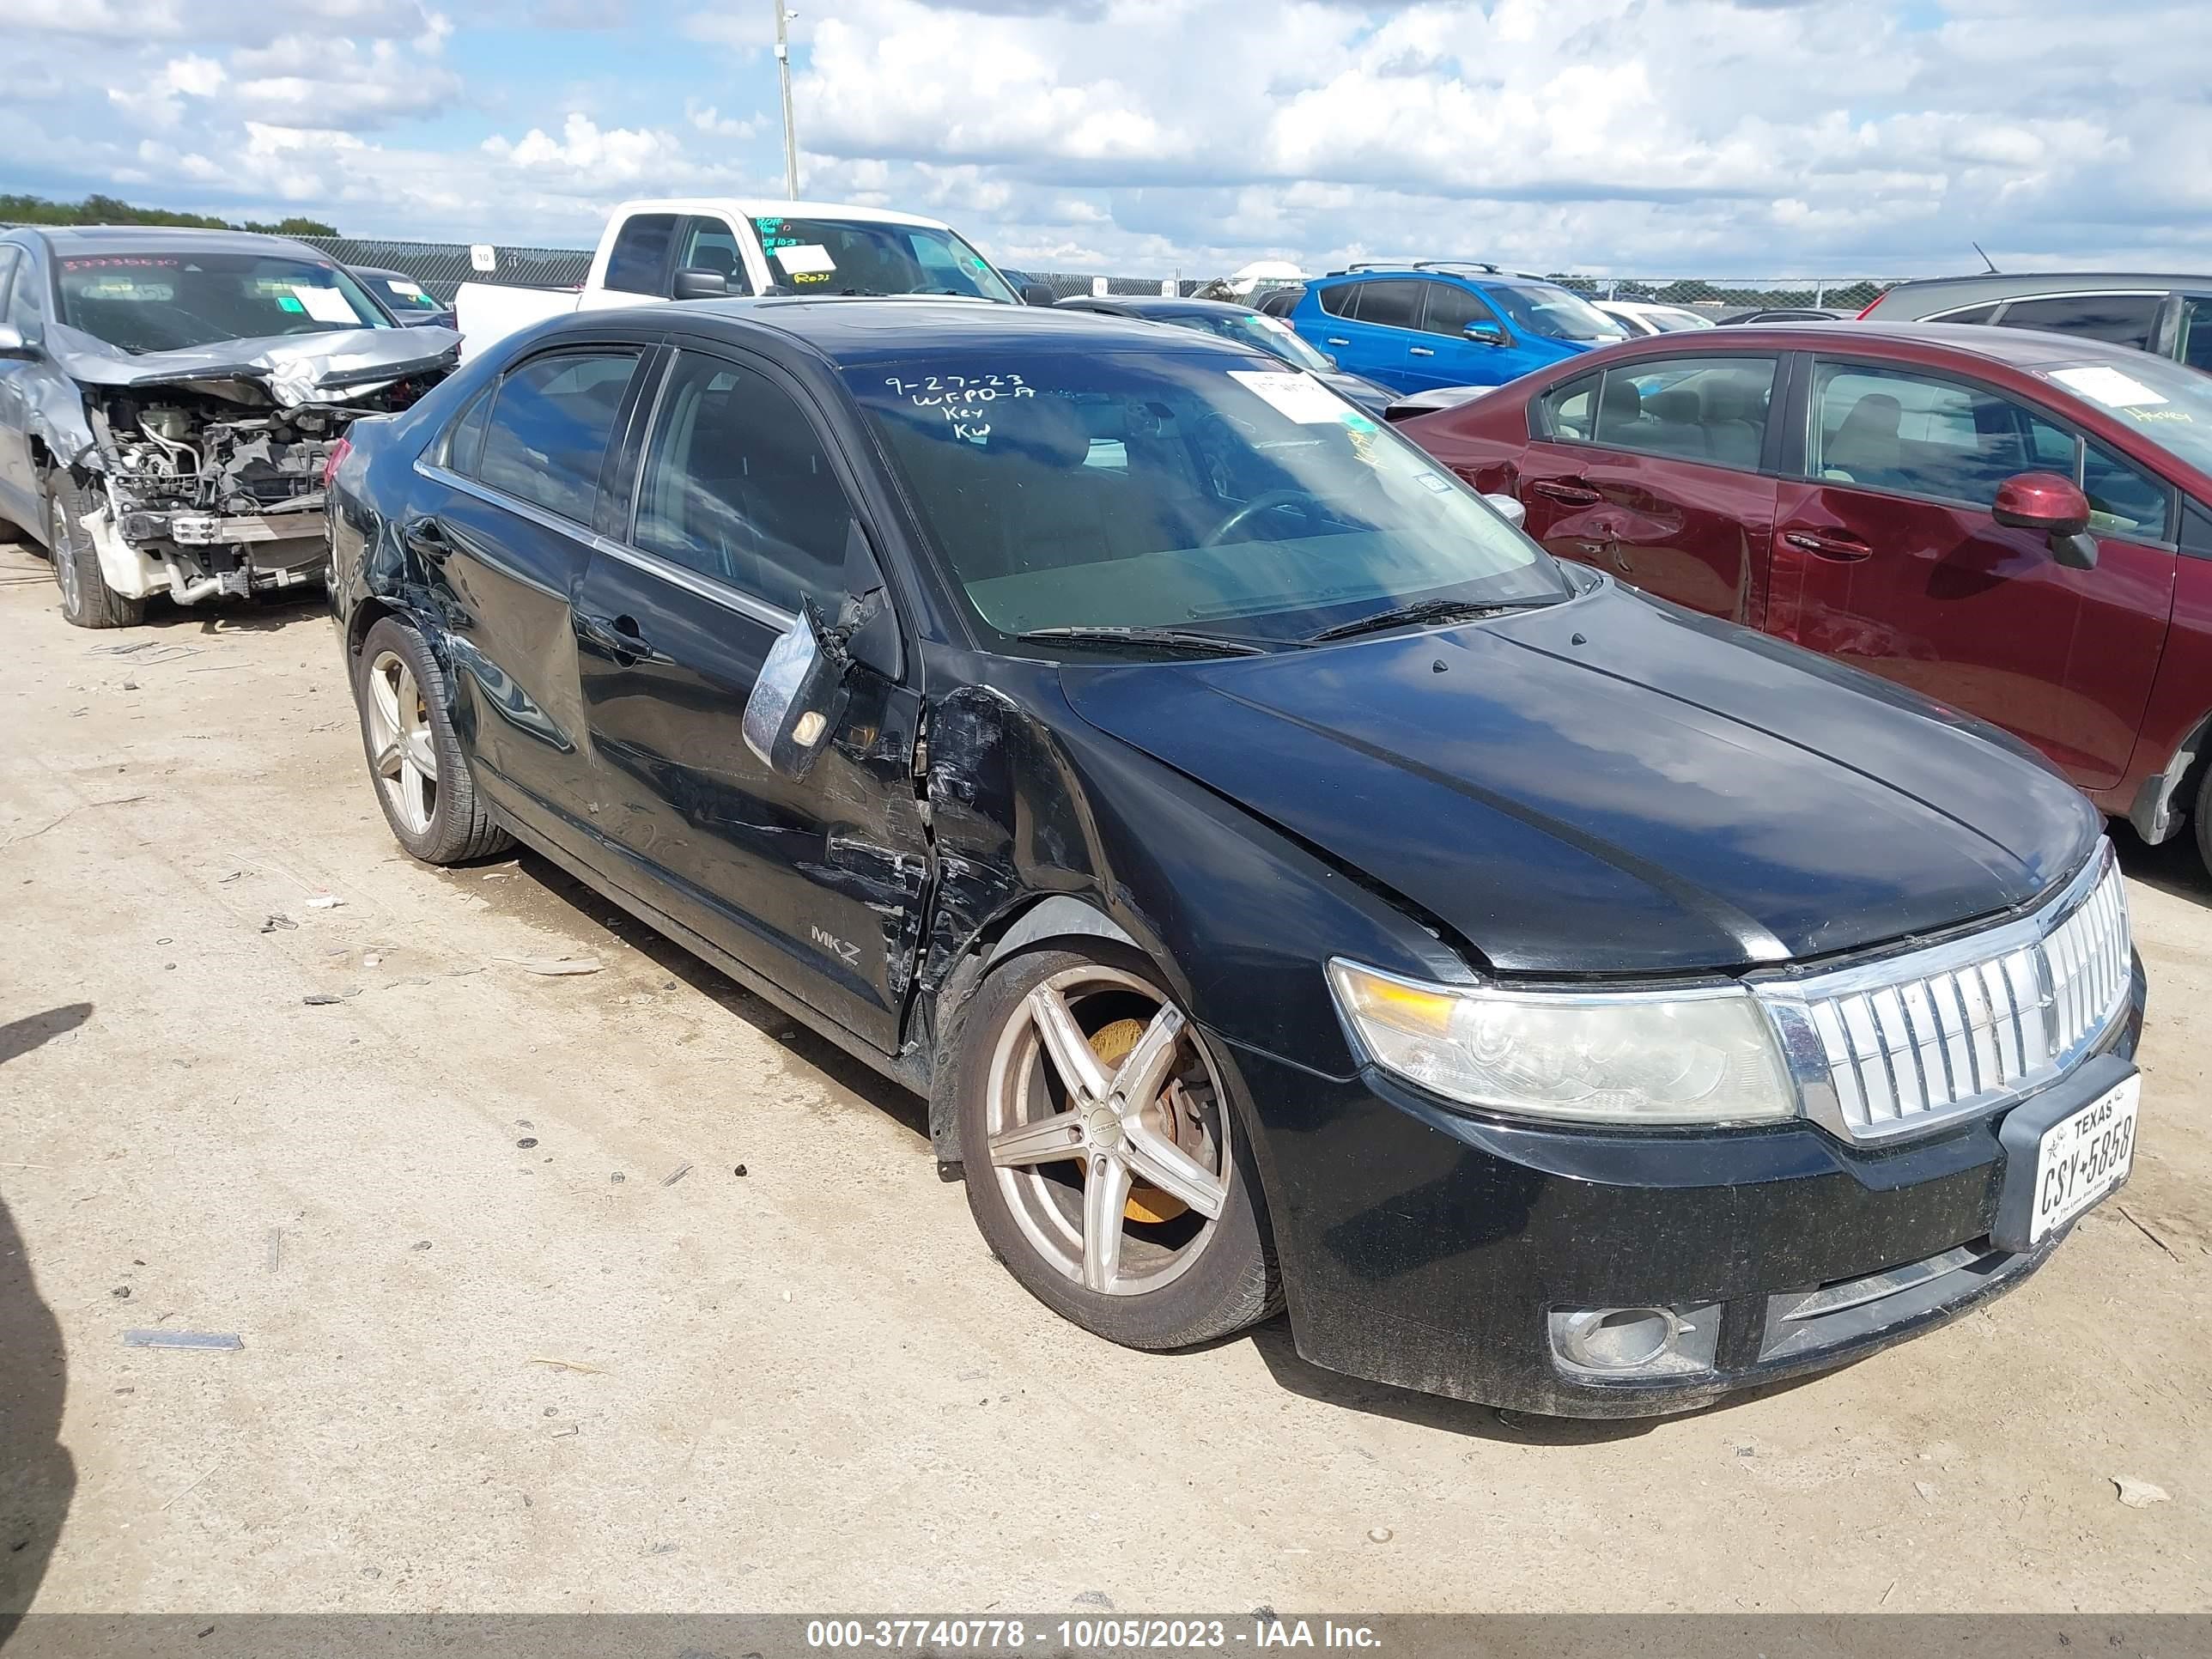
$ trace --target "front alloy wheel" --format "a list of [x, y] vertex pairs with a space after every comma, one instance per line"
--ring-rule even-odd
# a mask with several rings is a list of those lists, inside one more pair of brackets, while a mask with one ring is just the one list
[[1202, 1036], [1143, 968], [1056, 951], [1016, 957], [984, 982], [963, 1024], [963, 1136], [969, 1200], [981, 1230], [1017, 1278], [1048, 1304], [1100, 1334], [1135, 1347], [1173, 1348], [1226, 1334], [1262, 1316], [1273, 1304], [1273, 1278], [1224, 1080]]

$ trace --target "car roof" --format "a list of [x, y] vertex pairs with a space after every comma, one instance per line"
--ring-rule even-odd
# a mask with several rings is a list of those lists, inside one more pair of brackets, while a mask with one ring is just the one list
[[1072, 311], [1103, 311], [1109, 307], [1122, 314], [1139, 316], [1177, 316], [1214, 313], [1253, 315], [1253, 307], [1239, 303], [1189, 297], [1158, 295], [1080, 295], [1055, 302], [1059, 307]]
[[63, 258], [93, 255], [104, 252], [191, 252], [253, 253], [281, 250], [332, 264], [338, 263], [325, 253], [293, 238], [258, 233], [161, 226], [24, 226], [17, 228], [44, 239], [54, 254]]
[[1887, 323], [1869, 318], [1864, 320], [1805, 321], [1733, 325], [1725, 331], [1685, 332], [1628, 342], [1606, 349], [1609, 355], [1648, 355], [1647, 347], [1664, 347], [1662, 355], [1691, 353], [1723, 356], [1761, 344], [1775, 349], [1809, 349], [1831, 341], [1842, 347], [1886, 343], [1931, 347], [2024, 369], [2048, 364], [2110, 359], [2124, 362], [2143, 356], [2134, 349], [2077, 335], [1979, 325], [1926, 322]]
[[1332, 273], [1313, 281], [1332, 283], [1382, 278], [1400, 279], [1454, 280], [1497, 287], [1516, 288], [1555, 288], [1562, 286], [1551, 279], [1525, 272], [1479, 269], [1481, 262], [1443, 260], [1424, 263], [1408, 262], [1403, 264], [1371, 264]]
[[1976, 298], [1993, 299], [2036, 295], [2197, 287], [2212, 292], [2212, 275], [2111, 271], [2033, 271], [1974, 274], [1900, 282], [1884, 290], [1878, 303], [1895, 298], [1939, 298], [1952, 303], [1970, 303]]
[[762, 217], [795, 219], [823, 218], [929, 228], [950, 231], [952, 228], [944, 221], [886, 209], [854, 204], [757, 198], [694, 197], [643, 198], [623, 202], [615, 210], [615, 216], [625, 217], [641, 212], [727, 215], [750, 219]]
[[[662, 320], [672, 315], [736, 341], [757, 330], [805, 345], [839, 367], [969, 349], [994, 351], [1008, 348], [1073, 352], [1108, 349], [1216, 350], [1245, 358], [1249, 348], [1191, 331], [1164, 331], [1135, 318], [1083, 310], [939, 300], [790, 296], [685, 301], [654, 307], [651, 314]], [[577, 327], [619, 313], [578, 313]]]

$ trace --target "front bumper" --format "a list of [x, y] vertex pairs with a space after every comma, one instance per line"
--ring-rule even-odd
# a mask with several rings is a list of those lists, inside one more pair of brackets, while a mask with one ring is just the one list
[[[2016, 1254], [1990, 1244], [2008, 1159], [1998, 1135], [2005, 1114], [1962, 1122], [1904, 1145], [1857, 1148], [1808, 1123], [1720, 1133], [1613, 1133], [1540, 1128], [1473, 1118], [1373, 1069], [1352, 1080], [1329, 1079], [1239, 1048], [1237, 1066], [1266, 1126], [1268, 1195], [1298, 1352], [1319, 1366], [1410, 1389], [1534, 1412], [1588, 1417], [1626, 1417], [1686, 1411], [1729, 1393], [1836, 1366], [1945, 1322], [2021, 1281], [2048, 1257], [2063, 1233]], [[1553, 1310], [1646, 1306], [1707, 1309], [1720, 1322], [1711, 1368], [1657, 1380], [1606, 1382], [1577, 1373], [1554, 1354]], [[2146, 988], [2140, 962], [2133, 963], [2129, 1008], [2090, 1056], [2011, 1111], [2069, 1089], [2098, 1054], [2131, 1060], [2140, 1035]]]

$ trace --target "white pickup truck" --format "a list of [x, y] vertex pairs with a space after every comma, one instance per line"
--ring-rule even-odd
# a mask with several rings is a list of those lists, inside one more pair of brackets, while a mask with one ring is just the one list
[[1021, 294], [971, 245], [942, 222], [876, 208], [763, 200], [682, 198], [625, 202], [610, 216], [580, 293], [471, 283], [459, 289], [455, 307], [465, 359], [520, 328], [567, 313], [677, 300], [784, 294], [948, 295], [998, 303], [1052, 303], [1049, 289]]

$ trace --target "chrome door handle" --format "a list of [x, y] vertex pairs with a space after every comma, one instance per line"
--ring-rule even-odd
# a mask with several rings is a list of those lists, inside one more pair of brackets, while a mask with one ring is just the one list
[[1326, 337], [1325, 343], [1334, 346], [1348, 346], [1351, 343], [1348, 338], [1339, 337]]
[[1432, 349], [1421, 346], [1415, 346], [1409, 349], [1409, 356], [1428, 357], [1435, 355]]

